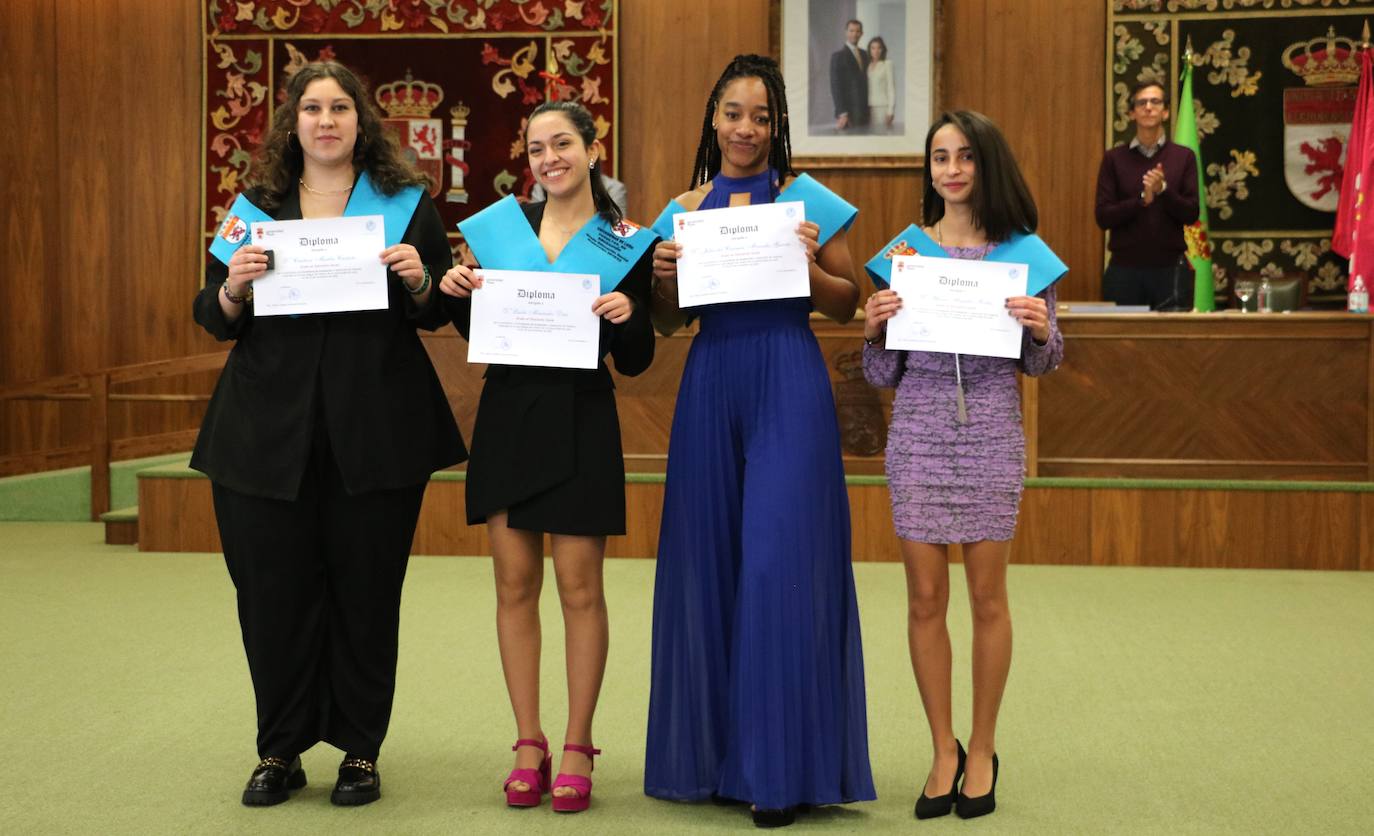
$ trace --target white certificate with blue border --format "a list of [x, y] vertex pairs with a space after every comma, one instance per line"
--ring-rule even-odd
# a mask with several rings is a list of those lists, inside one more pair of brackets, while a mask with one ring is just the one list
[[484, 283], [472, 293], [468, 362], [477, 363], [586, 369], [596, 369], [599, 362], [600, 318], [592, 310], [600, 294], [600, 280], [597, 275], [484, 269], [477, 272]]
[[385, 247], [384, 220], [381, 214], [320, 219], [256, 222], [251, 225], [251, 243], [273, 252], [274, 268], [253, 282], [254, 316], [292, 315], [387, 309], [388, 305], [387, 269], [379, 257]]
[[910, 350], [1010, 358], [1020, 358], [1024, 328], [1011, 314], [1005, 303], [1009, 297], [1026, 295], [1028, 268], [1023, 264], [914, 256], [893, 256], [890, 288], [902, 299], [902, 309], [887, 322], [885, 348], [896, 350]]
[[682, 253], [677, 262], [679, 306], [684, 308], [708, 304], [805, 297], [810, 297], [809, 263], [804, 245], [799, 238], [798, 227], [805, 219], [804, 202], [790, 201], [679, 213], [673, 217], [674, 241], [682, 246]]

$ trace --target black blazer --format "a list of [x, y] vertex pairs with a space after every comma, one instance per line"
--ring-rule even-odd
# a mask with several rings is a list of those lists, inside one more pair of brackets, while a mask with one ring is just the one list
[[834, 104], [835, 119], [848, 112], [850, 125], [866, 125], [869, 120], [868, 97], [868, 84], [866, 74], [869, 58], [865, 50], [859, 49], [859, 62], [855, 61], [853, 53], [846, 46], [832, 54], [829, 68], [831, 93]]
[[[465, 460], [468, 456], [444, 392], [415, 329], [435, 330], [449, 321], [436, 286], [424, 308], [417, 308], [396, 274], [388, 271], [389, 306], [386, 310], [315, 315], [254, 318], [251, 301], [238, 320], [229, 323], [219, 305], [219, 293], [229, 271], [218, 259], [209, 256], [206, 285], [194, 301], [194, 319], [219, 341], [236, 340], [212, 396], [190, 464], [217, 483], [241, 493], [283, 500], [295, 499], [310, 454], [315, 422], [322, 419], [348, 494], [418, 485], [427, 481], [432, 472]], [[415, 246], [436, 284], [453, 260], [440, 216], [428, 194], [422, 195], [402, 240]], [[280, 221], [301, 218], [299, 194], [292, 189], [272, 216]]]

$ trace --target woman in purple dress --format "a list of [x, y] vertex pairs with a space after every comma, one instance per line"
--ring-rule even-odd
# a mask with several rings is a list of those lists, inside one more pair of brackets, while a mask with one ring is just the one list
[[[999, 246], [1037, 249], [1047, 257], [1031, 263], [1030, 287], [1045, 286], [1038, 294], [1008, 298], [1007, 310], [1024, 328], [1020, 360], [929, 352], [884, 350], [886, 322], [901, 308], [902, 300], [890, 289], [879, 290], [866, 301], [864, 369], [870, 384], [897, 388], [885, 461], [896, 526], [908, 579], [910, 656], [933, 738], [934, 762], [914, 812], [919, 819], [945, 815], [953, 808], [965, 819], [993, 811], [998, 766], [993, 735], [1011, 659], [1012, 631], [1005, 579], [1024, 476], [1024, 444], [1016, 370], [1036, 376], [1053, 370], [1062, 359], [1062, 339], [1056, 325], [1054, 281], [1064, 273], [1063, 265], [1033, 235], [1038, 219], [1036, 206], [1003, 135], [985, 115], [963, 111], [942, 114], [926, 137], [922, 229], [907, 231], [921, 250], [961, 259], [1020, 260], [996, 257]], [[946, 544], [961, 543], [973, 618], [973, 720], [967, 754], [953, 733], [951, 698], [951, 647], [946, 621], [949, 587], [948, 550]]]

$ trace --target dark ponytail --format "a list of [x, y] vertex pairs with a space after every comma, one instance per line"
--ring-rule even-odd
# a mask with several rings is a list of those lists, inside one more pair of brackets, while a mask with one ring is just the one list
[[[597, 130], [592, 115], [585, 107], [575, 101], [547, 101], [537, 107], [530, 115], [526, 123], [525, 141], [528, 142], [528, 125], [532, 123], [537, 116], [550, 112], [562, 114], [567, 118], [582, 139], [586, 147], [590, 149], [597, 139]], [[601, 160], [598, 158], [589, 169], [589, 178], [592, 195], [596, 212], [608, 223], [614, 225], [623, 221], [623, 212], [611, 197], [602, 179]]]

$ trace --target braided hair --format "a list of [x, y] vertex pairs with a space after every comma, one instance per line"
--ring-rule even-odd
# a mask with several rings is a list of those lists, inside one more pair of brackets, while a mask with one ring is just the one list
[[732, 81], [742, 78], [758, 78], [766, 88], [770, 118], [770, 143], [768, 157], [769, 166], [782, 177], [793, 174], [790, 156], [790, 135], [787, 118], [787, 104], [784, 81], [777, 62], [770, 57], [754, 54], [743, 54], [733, 58], [714, 85], [705, 108], [701, 136], [695, 159], [690, 190], [707, 182], [720, 171], [722, 157], [713, 122], [723, 91]]
[[[552, 100], [541, 104], [532, 111], [526, 122], [524, 139], [528, 143], [528, 129], [537, 116], [547, 113], [559, 113], [569, 121], [589, 151], [597, 140], [597, 130], [593, 117], [583, 105], [574, 101]], [[589, 169], [589, 182], [596, 212], [609, 224], [614, 225], [623, 221], [623, 212], [611, 197], [602, 178], [601, 160], [599, 156]]]

